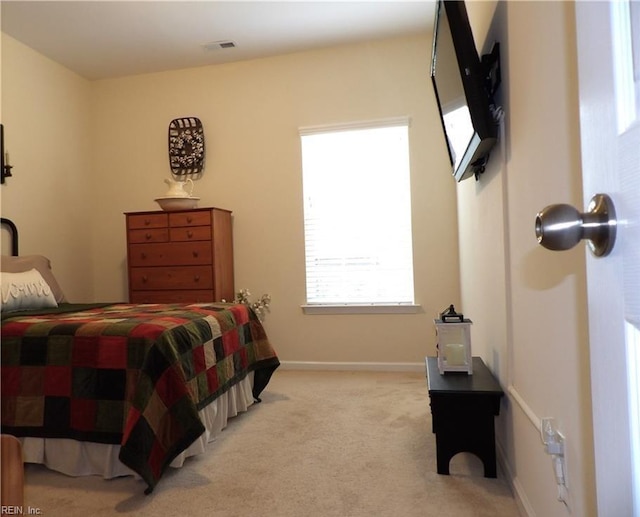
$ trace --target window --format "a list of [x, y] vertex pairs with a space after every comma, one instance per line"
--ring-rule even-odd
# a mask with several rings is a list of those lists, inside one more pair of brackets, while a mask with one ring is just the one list
[[408, 118], [373, 123], [357, 124], [346, 126], [301, 129], [306, 267], [307, 309], [320, 306], [380, 306], [401, 305], [414, 306], [408, 125]]

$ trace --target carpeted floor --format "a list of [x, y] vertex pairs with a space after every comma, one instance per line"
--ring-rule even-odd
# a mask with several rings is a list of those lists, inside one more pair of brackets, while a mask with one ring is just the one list
[[45, 516], [94, 517], [123, 514], [146, 516], [271, 517], [427, 517], [431, 516], [516, 517], [519, 513], [505, 479], [484, 479], [481, 462], [472, 455], [462, 454], [452, 459], [450, 477], [436, 474], [435, 437], [432, 433], [425, 376], [418, 373], [356, 372], [318, 372], [281, 370], [276, 372], [263, 397], [263, 401], [235, 418], [203, 455], [187, 460], [183, 469], [170, 469], [150, 496], [143, 495], [145, 484], [130, 477], [108, 480], [95, 477], [72, 478], [29, 464], [26, 469], [25, 503]]

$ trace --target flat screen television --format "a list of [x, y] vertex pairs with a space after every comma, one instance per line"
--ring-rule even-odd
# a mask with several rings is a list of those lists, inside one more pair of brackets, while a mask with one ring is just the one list
[[431, 65], [431, 77], [438, 105], [454, 178], [459, 182], [475, 175], [476, 179], [483, 172], [491, 150], [497, 141], [498, 132], [493, 97], [500, 82], [499, 55], [499, 44], [495, 43], [491, 52], [480, 59], [475, 44], [464, 1], [448, 1], [438, 0], [436, 7]]

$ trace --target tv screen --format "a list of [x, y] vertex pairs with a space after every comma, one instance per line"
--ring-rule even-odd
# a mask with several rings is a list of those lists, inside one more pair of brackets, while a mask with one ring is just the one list
[[498, 129], [493, 113], [493, 94], [499, 82], [499, 47], [496, 43], [491, 54], [484, 56], [481, 62], [477, 52], [464, 1], [441, 1], [437, 1], [431, 64], [431, 77], [437, 100], [452, 167], [453, 176], [458, 182], [473, 176], [477, 177], [483, 171], [491, 149], [496, 144]]

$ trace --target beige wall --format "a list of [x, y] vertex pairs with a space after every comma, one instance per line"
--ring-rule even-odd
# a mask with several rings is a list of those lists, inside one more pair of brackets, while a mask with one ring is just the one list
[[[545, 250], [537, 244], [534, 231], [535, 214], [546, 205], [562, 201], [581, 206], [580, 150], [574, 15], [572, 3], [538, 2], [510, 2], [497, 4], [493, 27], [487, 30], [484, 51], [488, 50], [494, 39], [501, 42], [502, 85], [500, 101], [505, 110], [504, 137], [492, 155], [487, 171], [478, 184], [467, 180], [458, 188], [462, 298], [465, 311], [474, 321], [474, 347], [499, 376], [503, 387], [509, 391], [498, 423], [499, 443], [521, 504], [530, 515], [561, 516], [571, 514], [558, 500], [550, 457], [544, 453], [538, 428], [540, 417], [554, 417], [566, 438], [569, 503], [573, 515], [595, 515], [595, 506], [589, 375], [584, 246], [561, 254]], [[482, 3], [473, 3], [474, 16], [481, 16]], [[491, 15], [495, 6], [490, 3], [483, 5]]]
[[[236, 288], [249, 288], [253, 294], [271, 293], [273, 301], [265, 326], [283, 361], [420, 363], [428, 353], [435, 353], [432, 317], [450, 303], [459, 303], [455, 187], [450, 178], [428, 72], [430, 36], [415, 36], [230, 64], [87, 83], [10, 39], [5, 74], [13, 76], [4, 94], [14, 108], [5, 115], [13, 128], [16, 168], [25, 177], [2, 191], [16, 193], [2, 213], [17, 220], [27, 241], [24, 251], [39, 249], [52, 256], [60, 279], [73, 301], [118, 301], [126, 299], [126, 251], [123, 212], [158, 209], [153, 199], [164, 194], [169, 173], [167, 153], [167, 127], [172, 118], [197, 115], [203, 122], [207, 143], [207, 165], [203, 177], [195, 184], [195, 194], [202, 198], [199, 206], [216, 206], [233, 210]], [[410, 116], [413, 221], [416, 301], [422, 305], [422, 313], [406, 315], [303, 315], [299, 306], [305, 302], [304, 257], [299, 127], [394, 117]], [[79, 257], [70, 269], [69, 247], [81, 248], [85, 263], [92, 264], [95, 272], [89, 279], [69, 273], [78, 267]], [[38, 165], [22, 164], [28, 148]], [[27, 126], [33, 126], [40, 136], [35, 147]], [[34, 88], [44, 106], [33, 105]], [[28, 192], [37, 203], [25, 202]]]
[[[202, 179], [196, 182], [195, 193], [201, 197], [201, 206], [217, 206], [233, 210], [236, 288], [248, 288], [255, 296], [265, 292], [272, 294], [272, 312], [266, 320], [267, 330], [284, 361], [361, 362], [419, 362], [434, 349], [431, 319], [439, 309], [458, 299], [459, 289], [455, 210], [455, 190], [446, 171], [446, 156], [434, 163], [431, 156], [440, 154], [442, 138], [433, 122], [436, 111], [428, 77], [429, 37], [412, 37], [281, 56], [239, 63], [102, 81], [93, 84], [95, 185], [105, 202], [96, 208], [94, 241], [96, 269], [102, 273], [96, 279], [96, 295], [105, 300], [125, 297], [125, 248], [123, 211], [155, 209], [153, 198], [165, 192], [164, 178], [168, 176], [166, 133], [171, 118], [194, 115], [203, 121], [207, 143], [207, 167]], [[416, 300], [423, 305], [423, 313], [412, 315], [303, 315], [299, 306], [305, 302], [304, 252], [299, 127], [401, 116], [410, 115], [413, 217]], [[109, 245], [104, 247], [99, 242], [107, 232]], [[434, 225], [433, 221], [451, 220], [449, 225]]]
[[5, 130], [5, 150], [9, 152], [13, 175], [0, 189], [3, 216], [11, 218], [18, 226], [20, 234], [20, 250], [22, 254], [40, 253], [49, 256], [65, 292], [70, 299], [79, 300], [91, 299], [93, 294], [92, 255], [90, 245], [91, 225], [96, 193], [92, 188], [91, 148], [89, 139], [90, 123], [90, 83], [3, 33], [2, 38], [2, 120]]

